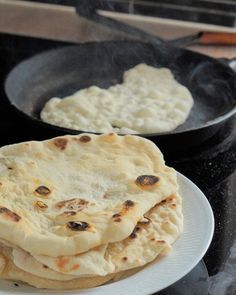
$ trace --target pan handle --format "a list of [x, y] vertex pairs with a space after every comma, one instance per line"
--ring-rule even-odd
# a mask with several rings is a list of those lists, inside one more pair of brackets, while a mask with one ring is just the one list
[[[178, 47], [185, 47], [192, 44], [210, 45], [213, 44], [228, 45], [232, 45], [236, 44], [236, 33], [214, 32], [199, 32], [195, 34], [170, 40], [164, 40], [158, 37], [148, 33], [140, 29], [136, 28], [124, 23], [105, 16], [99, 14], [97, 10], [112, 11], [116, 11], [116, 3], [103, 0], [79, 0], [76, 7], [76, 12], [81, 16], [86, 18], [106, 27], [116, 31], [125, 33], [126, 38], [144, 41], [154, 44], [159, 45], [163, 44]], [[123, 3], [123, 5], [127, 5], [127, 3]]]
[[231, 59], [223, 58], [218, 58], [218, 62], [219, 61], [228, 66], [236, 73], [236, 57], [235, 57]]
[[229, 65], [233, 70], [236, 74], [236, 57], [230, 60], [229, 61]]
[[76, 12], [81, 16], [100, 24], [117, 31], [125, 33], [128, 38], [144, 41], [154, 44], [159, 45], [165, 43], [165, 41], [158, 37], [152, 35], [137, 28], [135, 28], [129, 25], [101, 15], [97, 11], [98, 9], [103, 10], [109, 10], [114, 7], [111, 2], [102, 0], [79, 0], [76, 8]]
[[175, 46], [186, 46], [194, 44], [207, 45], [228, 45], [233, 46], [231, 45], [236, 45], [236, 33], [220, 32], [210, 32], [204, 31], [206, 32], [199, 32], [196, 34], [190, 35], [183, 37], [175, 39], [169, 40], [171, 41], [167, 42]]

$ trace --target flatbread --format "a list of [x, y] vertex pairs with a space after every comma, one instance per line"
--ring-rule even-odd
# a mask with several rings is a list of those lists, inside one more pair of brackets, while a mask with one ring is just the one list
[[[56, 258], [45, 256], [32, 256], [17, 248], [13, 250], [13, 261], [18, 267], [26, 271], [41, 277], [50, 278], [61, 280], [61, 275], [63, 280], [66, 280], [66, 276], [71, 279], [72, 275], [78, 277], [104, 275], [111, 273], [117, 273], [143, 266], [152, 261], [159, 255], [169, 253], [172, 247], [171, 246], [181, 233], [183, 228], [182, 202], [182, 198], [177, 194], [170, 197], [158, 204], [148, 212], [142, 220], [138, 222], [133, 232], [129, 237], [122, 241], [108, 244], [106, 247], [102, 246], [88, 251], [88, 252], [73, 256], [61, 256]], [[48, 266], [45, 270], [45, 265]]]
[[0, 278], [10, 280], [28, 283], [30, 285], [42, 289], [56, 289], [60, 290], [79, 289], [83, 289], [95, 287], [108, 283], [112, 283], [128, 277], [136, 273], [143, 268], [137, 268], [130, 270], [122, 272], [101, 277], [96, 277], [75, 279], [67, 281], [68, 282], [48, 279], [43, 278], [24, 271], [16, 266], [12, 261], [12, 258], [9, 249], [6, 247], [0, 247]]
[[124, 73], [122, 84], [118, 84], [107, 89], [103, 89], [95, 86], [80, 90], [72, 95], [62, 99], [54, 97], [47, 102], [42, 110], [40, 115], [42, 120], [51, 124], [72, 129], [85, 131], [106, 133], [107, 132], [114, 132], [122, 134], [132, 134], [155, 133], [167, 132], [175, 129], [176, 127], [185, 122], [193, 105], [193, 99], [191, 94], [187, 88], [176, 81], [170, 70], [166, 68], [157, 68], [144, 64], [140, 64]]
[[166, 166], [160, 151], [152, 142], [143, 138], [134, 136], [119, 136], [115, 134], [100, 135], [85, 134], [78, 136], [66, 136], [40, 142], [33, 141], [8, 146], [0, 148], [0, 238], [5, 240], [34, 255], [46, 255], [52, 257], [57, 257], [63, 255], [73, 255], [85, 252], [95, 247], [123, 240], [131, 234], [138, 221], [154, 206], [168, 196], [174, 194], [178, 189], [175, 170]]
[[67, 290], [72, 289], [82, 289], [95, 287], [103, 284], [111, 280], [115, 275], [111, 274], [106, 276], [87, 278], [77, 278], [72, 280], [64, 281], [54, 280], [42, 278], [32, 274], [33, 273], [26, 272], [16, 266], [12, 261], [12, 259], [8, 249], [5, 247], [0, 247], [0, 278], [4, 279], [24, 282], [35, 287], [40, 288]]

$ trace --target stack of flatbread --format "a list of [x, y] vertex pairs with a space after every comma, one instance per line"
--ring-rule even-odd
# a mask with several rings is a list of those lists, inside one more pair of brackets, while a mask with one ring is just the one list
[[141, 267], [154, 260], [157, 256], [166, 254], [171, 250], [171, 245], [181, 233], [183, 225], [181, 198], [178, 194], [178, 188], [175, 170], [166, 166], [160, 151], [153, 143], [146, 139], [132, 135], [120, 136], [113, 133], [102, 135], [84, 134], [77, 136], [64, 136], [40, 142], [33, 141], [8, 146], [0, 148], [0, 278], [22, 281], [39, 288], [66, 289], [86, 288], [100, 285], [131, 269]]

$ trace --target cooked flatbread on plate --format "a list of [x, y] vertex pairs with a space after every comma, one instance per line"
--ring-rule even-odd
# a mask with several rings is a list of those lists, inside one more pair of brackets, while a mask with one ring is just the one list
[[0, 269], [1, 271], [0, 276], [2, 279], [6, 279], [15, 281], [19, 281], [27, 283], [38, 288], [55, 289], [63, 289], [67, 290], [72, 289], [82, 289], [95, 287], [103, 284], [111, 280], [116, 274], [112, 274], [105, 276], [85, 278], [78, 278], [70, 280], [65, 281], [59, 280], [46, 279], [24, 271], [16, 266], [12, 261], [11, 255], [9, 249], [0, 247]]
[[64, 289], [76, 289], [97, 286], [114, 279], [121, 278], [146, 265], [157, 258], [169, 253], [175, 240], [180, 236], [183, 228], [182, 199], [178, 192], [176, 170], [165, 165], [162, 154], [155, 144], [144, 138], [128, 135], [122, 136], [113, 133], [101, 135], [87, 134], [59, 137], [39, 142], [34, 141], [11, 145], [0, 148], [0, 278], [19, 280], [39, 288]]
[[[47, 281], [45, 288], [49, 286], [50, 282], [56, 280], [65, 282], [64, 289], [68, 286], [73, 287], [68, 283], [73, 280], [87, 278], [95, 278], [90, 283], [101, 282], [98, 278], [103, 277], [110, 279], [109, 275], [113, 274], [117, 277], [122, 276], [125, 271], [138, 268], [143, 266], [154, 260], [159, 255], [166, 255], [171, 249], [171, 245], [178, 237], [181, 234], [183, 226], [182, 203], [182, 198], [177, 194], [167, 198], [158, 204], [147, 213], [137, 224], [134, 230], [130, 236], [122, 241], [109, 244], [104, 248], [93, 249], [85, 253], [74, 256], [62, 256], [55, 258], [46, 256], [34, 257], [28, 253], [4, 241], [1, 241], [1, 249], [3, 249], [3, 253], [7, 253], [7, 257], [11, 260], [10, 264], [36, 277], [40, 280], [44, 277]], [[35, 280], [31, 281], [28, 279], [29, 284], [35, 285]], [[81, 280], [83, 289], [84, 283], [90, 282]], [[55, 288], [53, 283], [50, 288]], [[77, 283], [74, 288], [79, 288]]]
[[119, 136], [115, 134], [101, 135], [84, 135], [78, 136], [66, 136], [40, 142], [28, 142], [0, 148], [0, 238], [5, 240], [34, 255], [47, 255], [53, 257], [78, 254], [98, 246], [122, 240], [129, 236], [137, 223], [145, 213], [162, 200], [176, 192], [178, 187], [175, 170], [166, 166], [160, 151], [152, 142], [143, 138], [132, 136]]

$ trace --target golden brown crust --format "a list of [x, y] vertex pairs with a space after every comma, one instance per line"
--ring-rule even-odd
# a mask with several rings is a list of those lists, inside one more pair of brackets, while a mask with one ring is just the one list
[[69, 141], [65, 138], [56, 138], [53, 142], [56, 147], [57, 147], [61, 150], [65, 150], [68, 142]]
[[89, 203], [89, 201], [79, 198], [75, 198], [71, 199], [58, 202], [55, 206], [58, 209], [62, 209], [62, 208], [71, 210], [75, 210], [76, 209], [78, 211], [83, 209], [87, 207]]
[[91, 137], [87, 135], [82, 135], [79, 139], [80, 142], [86, 143], [90, 141], [91, 141]]
[[138, 186], [144, 189], [147, 188], [151, 188], [156, 184], [159, 182], [159, 177], [158, 177], [154, 175], [140, 175], [142, 176], [138, 176], [135, 182]]
[[9, 209], [5, 207], [0, 207], [0, 215], [2, 215], [4, 219], [5, 218], [7, 220], [14, 221], [12, 222], [17, 222], [22, 218], [19, 215]]

